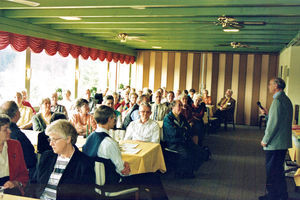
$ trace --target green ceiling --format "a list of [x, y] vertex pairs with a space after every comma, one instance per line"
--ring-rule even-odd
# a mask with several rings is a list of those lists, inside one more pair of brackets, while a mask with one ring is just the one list
[[[164, 50], [216, 51], [249, 52], [280, 52], [300, 31], [300, 0], [246, 0], [145, 0], [73, 0], [32, 0], [41, 4], [37, 7], [32, 7], [12, 2], [0, 0], [0, 30], [23, 34], [96, 48], [134, 55], [138, 49], [150, 49], [154, 46], [159, 46]], [[246, 25], [237, 33], [226, 33], [222, 31], [222, 27], [214, 25], [220, 15], [233, 17], [240, 22], [265, 22], [265, 25]], [[117, 37], [118, 33], [127, 33], [129, 37], [134, 36], [136, 40], [129, 40], [125, 43], [121, 43]], [[230, 42], [239, 42], [256, 48], [240, 48], [234, 49], [230, 46]], [[58, 17], [80, 17], [82, 20], [65, 20]], [[218, 46], [227, 44], [229, 46]]]

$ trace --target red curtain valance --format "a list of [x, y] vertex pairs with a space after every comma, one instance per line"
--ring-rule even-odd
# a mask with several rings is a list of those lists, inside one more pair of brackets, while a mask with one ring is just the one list
[[93, 60], [100, 59], [98, 60], [103, 61], [106, 59], [109, 63], [113, 60], [116, 64], [119, 60], [122, 65], [125, 61], [126, 64], [132, 64], [136, 61], [134, 56], [127, 55], [106, 51], [85, 47], [54, 41], [17, 34], [8, 32], [0, 31], [0, 50], [4, 49], [10, 44], [14, 50], [21, 52], [25, 50], [29, 47], [34, 53], [41, 53], [45, 48], [45, 52], [49, 55], [53, 57], [58, 51], [61, 56], [66, 57], [71, 54], [73, 58], [78, 58], [79, 54], [84, 59], [88, 59], [89, 57]]

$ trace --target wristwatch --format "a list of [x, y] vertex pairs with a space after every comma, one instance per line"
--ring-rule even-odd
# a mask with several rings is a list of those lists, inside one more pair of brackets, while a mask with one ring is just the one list
[[18, 185], [21, 189], [23, 186], [22, 182], [19, 182], [18, 180]]

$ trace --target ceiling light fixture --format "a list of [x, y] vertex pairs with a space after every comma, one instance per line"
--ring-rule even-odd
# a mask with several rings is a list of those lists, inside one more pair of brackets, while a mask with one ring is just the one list
[[239, 32], [241, 30], [237, 29], [223, 29], [224, 32]]
[[163, 47], [159, 46], [152, 46], [153, 49], [161, 49]]
[[40, 5], [41, 4], [33, 1], [21, 0], [5, 0], [7, 1], [21, 4], [29, 6], [35, 7]]
[[59, 17], [60, 19], [67, 20], [81, 20], [81, 18], [79, 17], [65, 16], [67, 17]]

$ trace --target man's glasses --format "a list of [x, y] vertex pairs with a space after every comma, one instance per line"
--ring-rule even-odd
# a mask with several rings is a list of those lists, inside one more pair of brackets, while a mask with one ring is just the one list
[[142, 113], [146, 113], [147, 114], [151, 113], [151, 111], [139, 111]]

